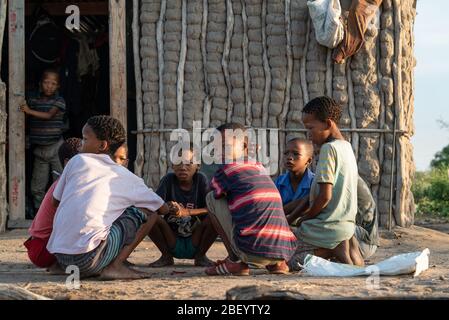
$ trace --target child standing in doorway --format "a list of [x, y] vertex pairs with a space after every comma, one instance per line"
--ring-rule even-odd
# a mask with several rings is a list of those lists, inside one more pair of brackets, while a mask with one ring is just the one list
[[54, 171], [58, 172], [62, 172], [62, 167], [58, 155], [58, 150], [63, 141], [64, 115], [66, 107], [64, 99], [58, 95], [58, 90], [60, 86], [59, 73], [55, 70], [48, 69], [43, 72], [40, 84], [40, 95], [36, 98], [29, 99], [28, 103], [23, 104], [19, 109], [30, 116], [30, 142], [33, 147], [34, 160], [32, 177], [31, 182], [31, 191], [33, 199], [33, 203], [36, 210], [40, 207], [42, 201], [45, 195], [46, 187], [49, 181], [50, 172]]

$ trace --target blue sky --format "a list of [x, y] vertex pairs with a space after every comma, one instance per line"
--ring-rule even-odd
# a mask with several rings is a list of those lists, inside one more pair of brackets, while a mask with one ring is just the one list
[[424, 170], [428, 169], [434, 154], [449, 144], [449, 130], [443, 130], [437, 122], [438, 118], [449, 122], [449, 0], [417, 0], [417, 15], [415, 23], [415, 54], [417, 61], [415, 72], [415, 113], [414, 117], [415, 129], [415, 134], [412, 140], [414, 147], [414, 154], [417, 170]]

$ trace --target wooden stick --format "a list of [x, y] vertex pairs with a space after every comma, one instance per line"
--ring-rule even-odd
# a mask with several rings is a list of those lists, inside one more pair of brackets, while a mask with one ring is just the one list
[[[349, 58], [346, 62], [346, 72], [348, 87], [348, 97], [349, 113], [351, 120], [351, 129], [356, 129], [357, 127], [355, 112], [355, 105], [354, 100], [353, 85], [351, 72], [350, 65], [351, 59]], [[351, 138], [351, 142], [354, 152], [356, 159], [358, 159], [359, 136], [358, 132], [353, 132]]]
[[291, 37], [291, 25], [290, 8], [291, 0], [285, 0], [285, 13], [284, 13], [286, 32], [286, 45], [287, 65], [286, 86], [285, 97], [283, 105], [282, 111], [279, 118], [279, 128], [284, 129], [286, 125], [285, 123], [287, 115], [289, 110], [290, 100], [291, 85], [292, 81], [293, 67], [293, 59]]
[[127, 78], [126, 55], [127, 50], [126, 37], [126, 4], [125, 0], [109, 0], [109, 41], [110, 89], [110, 109], [111, 115], [119, 120], [127, 131]]
[[[7, 12], [7, 0], [0, 0], [0, 48], [3, 48], [3, 38], [5, 29]], [[0, 55], [0, 65], [1, 67], [2, 59], [2, 55]]]
[[[385, 95], [381, 85], [382, 77], [381, 69], [378, 64], [378, 88], [380, 96], [380, 103], [379, 124], [379, 128], [384, 130], [386, 118]], [[384, 162], [384, 157], [385, 139], [384, 135], [380, 135], [379, 143], [378, 156], [381, 169]], [[377, 41], [377, 50], [376, 54], [378, 63], [381, 61], [381, 44], [380, 37], [378, 34]], [[382, 5], [379, 8], [379, 21], [382, 13]], [[379, 197], [379, 188], [377, 188], [376, 197], [377, 197], [376, 202]], [[380, 175], [382, 175], [382, 169]], [[380, 185], [380, 180], [379, 183]]]
[[177, 112], [178, 128], [182, 128], [183, 124], [183, 104], [184, 82], [184, 72], [186, 60], [187, 44], [187, 36], [186, 32], [187, 26], [187, 5], [186, 0], [182, 0], [182, 33], [181, 42], [180, 55], [177, 72]]
[[[6, 188], [7, 176], [6, 165], [5, 160], [7, 159], [3, 156], [0, 159], [0, 234], [6, 230], [7, 212], [7, 195]], [[5, 155], [5, 146], [7, 122], [6, 101], [6, 84], [0, 80], [0, 154]], [[0, 23], [4, 23], [6, 21], [4, 20], [0, 22]], [[0, 4], [6, 7], [5, 3]]]
[[326, 94], [327, 96], [332, 98], [332, 92], [333, 94], [332, 86], [333, 74], [332, 55], [332, 49], [327, 48], [326, 67], [326, 81], [325, 79], [326, 86]]
[[[345, 132], [353, 133], [351, 132], [364, 133], [373, 133], [392, 134], [394, 130], [385, 129], [371, 128], [373, 129], [367, 128], [341, 128], [340, 131]], [[273, 128], [261, 127], [259, 128], [255, 127], [254, 130], [267, 130], [290, 132], [298, 132], [305, 133], [309, 130], [302, 128], [285, 128], [287, 129]], [[137, 134], [152, 133], [157, 134], [160, 132], [164, 132], [171, 133], [174, 129], [168, 128], [170, 129], [159, 129], [147, 128], [140, 131], [134, 130], [130, 132], [133, 134]], [[402, 130], [395, 130], [394, 133], [404, 135], [410, 134], [406, 131]], [[207, 129], [206, 127], [202, 127], [203, 130]]]
[[8, 111], [9, 129], [8, 136], [10, 149], [8, 153], [9, 157], [9, 172], [8, 176], [9, 182], [9, 221], [25, 219], [25, 118], [24, 113], [19, 110], [19, 106], [24, 103], [25, 95], [25, 67], [24, 63], [25, 59], [25, 5], [24, 0], [18, 0], [16, 1], [10, 1], [8, 6], [9, 12], [9, 50], [8, 54], [9, 62], [9, 86], [8, 90], [9, 98], [9, 113]]
[[[397, 120], [398, 128], [401, 130], [405, 129], [404, 126], [403, 113], [402, 88], [402, 78], [401, 74], [402, 70], [402, 42], [401, 35], [402, 31], [401, 20], [401, 3], [397, 0], [393, 0], [394, 20], [395, 50], [395, 61], [393, 65], [394, 94], [395, 100], [395, 115]], [[405, 226], [404, 211], [403, 212], [404, 205], [404, 201], [403, 197], [404, 193], [403, 186], [403, 157], [404, 157], [401, 146], [401, 140], [399, 139], [396, 148], [397, 157], [396, 166], [396, 203], [394, 215], [397, 223], [401, 226]]]
[[14, 285], [4, 284], [0, 284], [0, 300], [52, 300], [48, 298], [34, 293], [18, 286]]
[[[6, 158], [3, 156], [0, 159], [0, 234], [6, 230], [7, 210], [7, 198], [6, 185], [7, 177], [6, 166], [5, 162]], [[0, 154], [5, 155], [6, 133], [7, 124], [6, 95], [6, 86], [0, 78]], [[7, 0], [0, 0], [0, 48], [2, 48], [5, 27], [7, 15]], [[0, 66], [1, 64], [1, 55], [0, 57]]]
[[396, 149], [396, 134], [395, 130], [397, 125], [397, 122], [396, 113], [394, 113], [393, 135], [392, 152], [391, 168], [390, 185], [390, 191], [389, 212], [389, 228], [390, 232], [393, 226], [393, 206], [394, 184], [394, 169], [395, 165]]
[[245, 111], [246, 109], [245, 116], [246, 114], [245, 123], [247, 126], [251, 126], [252, 122], [252, 112], [251, 107], [252, 109], [251, 92], [251, 86], [250, 82], [251, 82], [249, 69], [248, 56], [248, 29], [246, 9], [245, 0], [241, 0], [242, 10], [241, 14], [242, 18], [243, 30], [243, 40], [242, 45], [243, 65], [244, 86], [245, 96]]
[[202, 18], [201, 39], [201, 50], [203, 66], [203, 71], [205, 91], [205, 95], [203, 103], [203, 126], [207, 128], [210, 123], [211, 103], [209, 83], [207, 69], [207, 53], [206, 40], [207, 36], [208, 16], [208, 0], [203, 0], [203, 14]]
[[[133, 20], [132, 24], [133, 42], [134, 68], [135, 77], [136, 97], [136, 110], [137, 126], [137, 130], [142, 130], [144, 125], [143, 124], [143, 112], [142, 89], [142, 79], [141, 68], [140, 51], [139, 44], [140, 40], [139, 25], [139, 0], [133, 0]], [[137, 176], [142, 177], [144, 161], [144, 136], [138, 136], [136, 150], [137, 148], [136, 158], [134, 164], [134, 172]]]
[[263, 58], [263, 65], [264, 69], [265, 81], [264, 96], [262, 106], [262, 126], [267, 128], [268, 124], [268, 114], [269, 102], [271, 86], [271, 74], [269, 62], [267, 52], [267, 44], [266, 27], [267, 5], [267, 0], [262, 0], [262, 16], [261, 20], [262, 28], [262, 36]]
[[[163, 81], [164, 65], [164, 58], [163, 27], [165, 19], [166, 9], [166, 0], [161, 0], [161, 6], [159, 19], [157, 23], [156, 36], [157, 40], [158, 60], [159, 70], [158, 68], [159, 76], [159, 113], [160, 121], [159, 125], [160, 129], [164, 129], [165, 112], [164, 99], [164, 85]], [[160, 177], [164, 176], [166, 172], [167, 168], [166, 161], [166, 149], [163, 134], [159, 135], [160, 146], [159, 159], [159, 163]]]
[[226, 13], [227, 17], [226, 30], [226, 34], [223, 52], [222, 61], [222, 66], [227, 89], [228, 93], [227, 106], [227, 122], [231, 121], [233, 110], [233, 103], [231, 97], [232, 88], [230, 80], [230, 76], [228, 68], [228, 62], [230, 50], [231, 40], [234, 24], [234, 15], [232, 5], [232, 0], [226, 0]]
[[[286, 120], [289, 109], [291, 96], [290, 98], [293, 69], [293, 59], [291, 37], [291, 17], [290, 13], [291, 7], [291, 0], [285, 0], [284, 5], [284, 17], [286, 32], [286, 44], [287, 66], [286, 85], [285, 96], [282, 111], [279, 117], [279, 126], [282, 130], [286, 127]], [[283, 155], [286, 141], [286, 135], [284, 131], [282, 131], [280, 135], [279, 149], [280, 151], [280, 159]]]
[[306, 38], [303, 53], [303, 55], [301, 61], [300, 75], [301, 83], [302, 94], [304, 103], [303, 102], [304, 107], [309, 100], [309, 98], [307, 85], [306, 72], [306, 65], [307, 53], [309, 44], [310, 30], [310, 20], [309, 15], [307, 19]]

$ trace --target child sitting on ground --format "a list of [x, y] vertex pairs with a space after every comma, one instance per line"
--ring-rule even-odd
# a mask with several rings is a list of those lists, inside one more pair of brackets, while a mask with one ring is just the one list
[[308, 140], [297, 138], [293, 138], [288, 141], [283, 155], [283, 161], [284, 167], [288, 172], [280, 176], [276, 179], [275, 184], [278, 189], [282, 199], [284, 211], [290, 224], [294, 223], [288, 218], [296, 211], [303, 210], [304, 207], [308, 205], [308, 199], [312, 182], [314, 177], [314, 174], [309, 167], [312, 162], [313, 156], [313, 144]]
[[[240, 134], [232, 135], [239, 132], [245, 134], [245, 126], [233, 123], [223, 125], [218, 128], [224, 142], [231, 151], [223, 153], [223, 163], [215, 174], [211, 182], [212, 191], [207, 196], [206, 201], [210, 217], [216, 231], [221, 237], [229, 255], [225, 260], [217, 262], [216, 266], [206, 268], [206, 275], [249, 275], [249, 263], [261, 267], [266, 267], [270, 273], [288, 273], [289, 269], [286, 263], [294, 252], [296, 245], [296, 239], [289, 227], [284, 213], [280, 196], [271, 178], [267, 175], [264, 166], [248, 159], [248, 141]], [[242, 159], [246, 161], [238, 161]]]
[[321, 148], [315, 176], [310, 193], [310, 206], [304, 213], [297, 212], [288, 219], [292, 221], [298, 218], [296, 235], [299, 241], [295, 255], [298, 262], [302, 265], [308, 253], [325, 258], [333, 258], [342, 263], [360, 265], [364, 264], [358, 247], [358, 243], [354, 235], [357, 210], [357, 194], [358, 172], [356, 160], [350, 143], [346, 142], [338, 127], [342, 109], [333, 99], [326, 97], [318, 97], [308, 102], [303, 111], [303, 122], [311, 137], [313, 143]]
[[157, 219], [156, 211], [165, 215], [169, 209], [162, 199], [144, 184], [143, 180], [113, 161], [112, 157], [116, 150], [125, 143], [126, 133], [120, 121], [108, 116], [96, 116], [89, 119], [83, 129], [82, 153], [72, 158], [60, 178], [53, 195], [53, 202], [58, 207], [53, 226], [53, 231], [47, 246], [48, 251], [55, 255], [62, 268], [72, 265], [78, 266], [81, 277], [86, 277], [100, 275], [101, 279], [138, 279], [149, 276], [126, 265], [127, 258], [150, 231]]
[[207, 251], [216, 239], [217, 235], [207, 215], [207, 210], [205, 201], [208, 190], [207, 179], [203, 173], [199, 172], [199, 165], [193, 163], [193, 148], [187, 152], [187, 158], [180, 163], [172, 165], [173, 173], [169, 173], [163, 177], [156, 192], [159, 196], [169, 204], [170, 210], [170, 214], [159, 218], [149, 234], [149, 236], [162, 253], [161, 258], [149, 265], [152, 267], [159, 267], [174, 265], [174, 258], [181, 259], [194, 259], [195, 266], [209, 266], [214, 264], [205, 255]]
[[[278, 177], [275, 183], [281, 195], [284, 206], [284, 210], [290, 225], [294, 227], [296, 221], [292, 221], [292, 217], [297, 217], [302, 215], [304, 211], [308, 209], [309, 205], [309, 201], [310, 189], [315, 175], [310, 168], [314, 151], [312, 143], [308, 140], [297, 138], [293, 138], [287, 142], [283, 160], [284, 166], [289, 172]], [[367, 259], [373, 255], [378, 247], [378, 241], [376, 204], [369, 188], [364, 180], [359, 175], [357, 186], [357, 209], [355, 237], [359, 243], [360, 252], [364, 260]], [[294, 256], [289, 262], [290, 270], [300, 270]], [[315, 156], [318, 158], [319, 153]]]
[[58, 150], [63, 141], [62, 137], [64, 125], [65, 102], [63, 98], [58, 96], [57, 92], [59, 88], [59, 75], [57, 71], [49, 69], [43, 72], [40, 84], [40, 90], [41, 94], [39, 97], [30, 99], [28, 103], [20, 106], [20, 110], [30, 116], [30, 142], [33, 147], [34, 162], [31, 183], [31, 191], [35, 210], [38, 210], [44, 197], [49, 179], [51, 171], [62, 172], [62, 167], [58, 157]]
[[[57, 208], [53, 206], [52, 201], [53, 193], [58, 181], [57, 179], [51, 186], [47, 192], [29, 230], [30, 238], [23, 244], [27, 249], [29, 258], [32, 263], [38, 267], [43, 268], [50, 268], [49, 271], [54, 271], [57, 267], [56, 259], [54, 255], [50, 254], [46, 248], [49, 239], [53, 228], [53, 221]], [[65, 167], [71, 158], [77, 154], [81, 146], [81, 139], [77, 138], [69, 138], [59, 148], [58, 153], [59, 159], [63, 167]]]
[[[62, 271], [56, 261], [56, 257], [48, 252], [46, 248], [49, 239], [53, 229], [53, 221], [57, 208], [52, 204], [53, 193], [58, 181], [57, 179], [51, 186], [47, 192], [41, 205], [35, 217], [29, 230], [30, 238], [23, 244], [27, 249], [30, 260], [35, 266], [42, 268], [47, 268], [52, 273], [60, 273]], [[81, 139], [77, 138], [69, 138], [61, 145], [58, 151], [58, 155], [62, 165], [64, 168], [72, 157], [79, 153], [82, 143]], [[127, 164], [127, 148], [125, 144], [118, 148], [113, 157], [115, 162], [124, 166]]]

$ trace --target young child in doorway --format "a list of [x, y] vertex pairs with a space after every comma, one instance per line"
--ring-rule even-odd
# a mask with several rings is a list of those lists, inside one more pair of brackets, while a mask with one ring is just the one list
[[26, 103], [20, 106], [20, 110], [30, 116], [30, 142], [33, 147], [34, 160], [32, 177], [31, 182], [31, 190], [35, 211], [39, 208], [44, 197], [49, 179], [51, 171], [62, 172], [62, 167], [58, 155], [58, 150], [63, 141], [62, 137], [64, 125], [65, 102], [63, 98], [58, 95], [59, 84], [59, 74], [56, 70], [48, 69], [43, 72], [40, 84], [40, 97], [29, 99], [28, 104]]
[[126, 133], [120, 121], [108, 116], [96, 116], [89, 119], [83, 129], [82, 153], [72, 158], [60, 178], [53, 195], [53, 203], [58, 207], [53, 226], [53, 231], [47, 246], [48, 251], [56, 256], [58, 262], [63, 269], [70, 265], [76, 265], [79, 269], [81, 277], [99, 276], [102, 280], [121, 279], [140, 279], [149, 275], [128, 267], [126, 262], [128, 257], [149, 232], [157, 220], [156, 212], [163, 214], [168, 213], [168, 207], [161, 198], [145, 185], [142, 179], [136, 176], [128, 170], [114, 162], [112, 158], [117, 149], [125, 143]]
[[160, 259], [150, 264], [151, 267], [161, 267], [175, 264], [173, 258], [182, 259], [194, 259], [195, 266], [209, 266], [214, 264], [205, 255], [208, 250], [216, 239], [217, 235], [208, 216], [205, 199], [208, 192], [208, 184], [206, 176], [199, 171], [199, 165], [193, 163], [193, 148], [190, 148], [185, 159], [181, 163], [172, 165], [173, 173], [169, 173], [163, 177], [156, 193], [169, 204], [170, 214], [159, 218], [149, 234], [149, 235], [162, 254]]
[[229, 254], [225, 260], [217, 261], [216, 265], [206, 269], [206, 275], [249, 275], [249, 264], [265, 268], [271, 273], [288, 273], [289, 269], [286, 263], [294, 253], [296, 246], [296, 239], [289, 227], [283, 210], [281, 197], [272, 180], [267, 174], [264, 167], [260, 164], [248, 159], [248, 139], [243, 135], [237, 133], [237, 131], [245, 133], [245, 126], [233, 123], [221, 125], [218, 130], [221, 134], [224, 143], [231, 152], [223, 152], [223, 163], [215, 174], [211, 182], [212, 191], [207, 196], [206, 201], [210, 216], [216, 231], [221, 237]]
[[356, 160], [351, 146], [343, 137], [338, 127], [342, 111], [342, 107], [329, 97], [322, 96], [309, 101], [303, 109], [303, 122], [314, 144], [321, 148], [315, 176], [312, 185], [310, 195], [310, 206], [303, 212], [297, 212], [288, 220], [293, 221], [298, 219], [296, 235], [299, 241], [295, 256], [300, 256], [299, 263], [303, 264], [308, 253], [325, 258], [333, 258], [342, 263], [360, 265], [364, 264], [358, 247], [358, 243], [354, 235], [356, 225], [358, 172]]
[[279, 191], [282, 199], [284, 211], [290, 224], [294, 224], [289, 218], [296, 211], [302, 210], [308, 205], [308, 201], [312, 180], [313, 182], [314, 174], [309, 168], [313, 159], [313, 146], [311, 141], [299, 138], [292, 138], [287, 142], [283, 157], [283, 163], [284, 167], [288, 172], [279, 176], [276, 180], [275, 184]]

